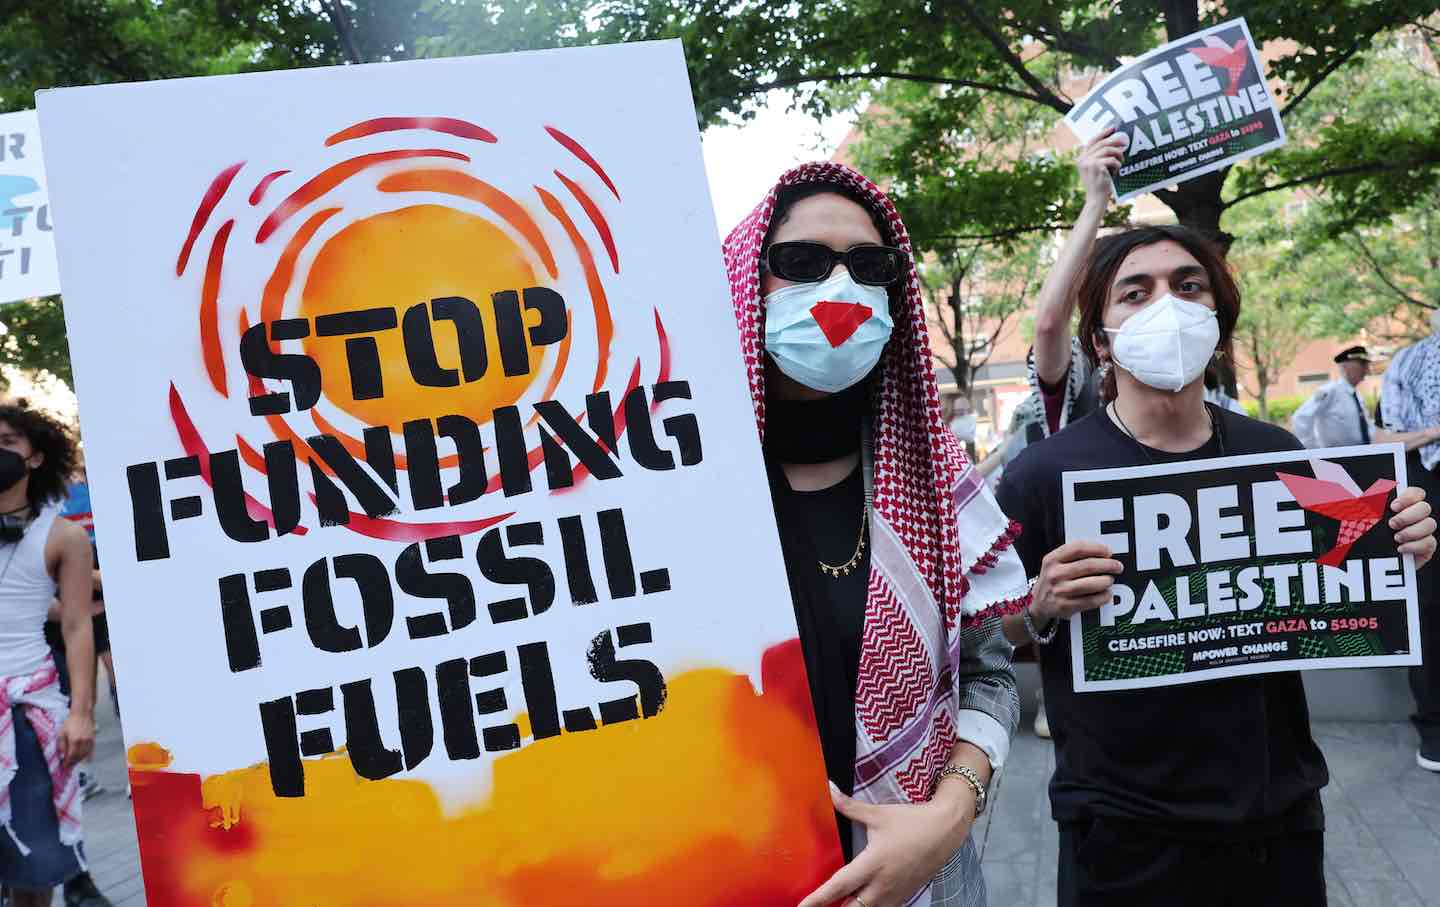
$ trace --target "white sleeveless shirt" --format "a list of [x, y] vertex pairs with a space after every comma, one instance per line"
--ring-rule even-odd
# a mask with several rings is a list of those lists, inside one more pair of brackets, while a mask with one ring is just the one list
[[44, 637], [44, 624], [59, 587], [46, 568], [45, 549], [50, 533], [62, 506], [57, 503], [45, 507], [16, 543], [0, 543], [0, 678], [27, 676], [41, 669], [52, 652]]

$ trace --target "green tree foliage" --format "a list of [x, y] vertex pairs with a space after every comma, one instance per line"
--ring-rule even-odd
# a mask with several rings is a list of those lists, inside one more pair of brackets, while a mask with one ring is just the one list
[[1360, 63], [1343, 68], [1318, 86], [1286, 124], [1297, 140], [1262, 159], [1265, 168], [1245, 168], [1238, 172], [1231, 207], [1278, 187], [1320, 185], [1326, 202], [1322, 218], [1311, 218], [1309, 226], [1328, 238], [1359, 228], [1387, 225], [1393, 214], [1413, 208], [1418, 199], [1431, 197], [1440, 186], [1440, 162], [1436, 162], [1440, 138], [1440, 75], [1436, 72], [1437, 32], [1422, 21], [1409, 29], [1378, 34], [1355, 59]]
[[[591, 40], [585, 15], [592, 5], [563, 0], [241, 0], [0, 0], [0, 56], [7, 64], [0, 72], [0, 112], [32, 108], [35, 91], [50, 87], [219, 74], [344, 63], [376, 62], [461, 53], [481, 53], [546, 47]], [[70, 364], [60, 301], [57, 297], [17, 303], [0, 309], [0, 322], [7, 330], [0, 338], [0, 362], [24, 369], [43, 369], [70, 383]]]
[[1237, 245], [1229, 258], [1242, 292], [1243, 303], [1233, 339], [1238, 383], [1257, 401], [1259, 418], [1271, 419], [1269, 390], [1305, 344], [1326, 331], [1319, 313], [1325, 299], [1309, 281], [1309, 276], [1293, 266], [1294, 241], [1289, 238], [1299, 207], [1279, 194], [1257, 198], [1236, 215], [1236, 225], [1254, 240]]
[[[238, 71], [252, 58], [255, 45], [247, 41], [247, 28], [221, 14], [216, 3], [190, 0], [160, 4], [139, 0], [46, 0], [42, 2], [0, 1], [0, 54], [8, 63], [0, 72], [0, 112], [33, 108], [35, 91], [49, 87]], [[45, 370], [70, 384], [71, 372], [60, 299], [53, 297], [19, 302], [1, 308], [0, 363], [28, 370]]]
[[1380, 224], [1349, 229], [1332, 237], [1327, 232], [1335, 218], [1347, 219], [1349, 212], [1335, 212], [1336, 202], [1323, 198], [1311, 199], [1294, 226], [1295, 241], [1282, 251], [1280, 264], [1300, 282], [1312, 288], [1311, 317], [1319, 332], [1339, 338], [1351, 337], [1363, 331], [1384, 342], [1400, 346], [1429, 334], [1429, 314], [1440, 307], [1440, 188], [1416, 198], [1411, 206]]
[[[1232, 217], [1245, 226], [1247, 242], [1261, 245], [1270, 270], [1279, 271], [1312, 289], [1307, 320], [1325, 335], [1346, 338], [1367, 330], [1372, 337], [1399, 343], [1428, 333], [1428, 315], [1440, 305], [1440, 187], [1420, 176], [1399, 173], [1390, 183], [1329, 182], [1323, 190], [1307, 187], [1294, 194], [1274, 193], [1242, 202], [1232, 209]], [[1306, 132], [1319, 130], [1323, 111], [1342, 120], [1332, 131], [1340, 133], [1377, 128], [1396, 133], [1418, 134], [1440, 123], [1440, 72], [1435, 67], [1436, 33], [1418, 28], [1373, 50], [1366, 66], [1338, 74], [1314, 92], [1315, 107], [1301, 115], [1292, 127]], [[1282, 151], [1277, 166], [1283, 169], [1298, 167], [1292, 159], [1313, 160], [1320, 151], [1302, 146]], [[1274, 200], [1288, 197], [1287, 204], [1278, 209]]]
[[73, 379], [65, 332], [63, 309], [59, 296], [22, 301], [0, 308], [0, 323], [4, 328], [4, 333], [0, 335], [0, 362], [26, 371], [50, 373], [70, 385]]
[[[1338, 71], [1364, 63], [1376, 39], [1435, 14], [1434, 0], [1235, 0], [1221, 5], [1189, 0], [1114, 3], [1091, 0], [825, 0], [801, 5], [779, 0], [617, 0], [603, 4], [610, 33], [620, 37], [684, 37], [700, 115], [706, 122], [744, 114], [757, 95], [773, 87], [799, 87], [802, 105], [819, 114], [852, 97], [857, 87], [874, 93], [890, 115], [893, 149], [880, 176], [909, 187], [912, 198], [952, 212], [944, 235], [1007, 236], [1064, 222], [1076, 203], [1064, 162], [1041, 148], [1017, 156], [1012, 145], [1017, 125], [1025, 132], [1049, 127], [1078, 100], [1064, 93], [1065, 75], [1115, 69], [1123, 58], [1231, 17], [1246, 16], [1257, 42], [1287, 41], [1289, 49], [1270, 62], [1270, 73], [1283, 82], [1282, 109], [1287, 121], [1311, 106], [1316, 90]], [[1377, 121], [1363, 126], [1318, 117], [1325, 125], [1301, 142], [1320, 150], [1234, 169], [1247, 172], [1243, 182], [1229, 167], [1157, 194], [1184, 223], [1219, 234], [1222, 217], [1233, 199], [1326, 180], [1374, 202], [1375, 213], [1396, 198], [1390, 183], [1434, 184], [1440, 171], [1440, 120], [1406, 131]]]
[[1269, 398], [1267, 410], [1263, 414], [1258, 401], [1252, 400], [1241, 401], [1246, 414], [1253, 418], [1262, 419], [1283, 427], [1288, 427], [1294, 412], [1308, 399], [1308, 395], [1294, 395], [1273, 398]]

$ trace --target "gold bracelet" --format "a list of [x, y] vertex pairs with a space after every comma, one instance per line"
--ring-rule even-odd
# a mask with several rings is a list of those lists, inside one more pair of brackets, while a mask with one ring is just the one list
[[932, 790], [932, 797], [936, 788], [948, 777], [953, 776], [963, 778], [974, 790], [976, 797], [976, 806], [975, 817], [977, 818], [985, 812], [987, 798], [987, 792], [976, 771], [968, 766], [960, 765], [947, 765], [938, 775]]

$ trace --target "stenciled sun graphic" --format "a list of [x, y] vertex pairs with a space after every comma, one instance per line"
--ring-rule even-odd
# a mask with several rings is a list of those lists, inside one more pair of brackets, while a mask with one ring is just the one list
[[[405, 503], [403, 474], [411, 465], [403, 451], [405, 423], [463, 418], [485, 427], [497, 409], [563, 398], [578, 423], [586, 419], [585, 395], [606, 391], [618, 402], [645, 380], [664, 383], [670, 375], [669, 344], [657, 309], [640, 319], [613, 312], [609, 286], [622, 273], [619, 246], [605, 210], [620, 207], [622, 193], [600, 162], [574, 137], [551, 125], [511, 139], [463, 119], [433, 116], [371, 118], [328, 134], [306, 173], [242, 161], [223, 168], [204, 191], [175, 261], [175, 275], [197, 291], [199, 382], [171, 384], [169, 410], [185, 453], [208, 463], [211, 451], [234, 447], [248, 471], [246, 505], [250, 517], [279, 529], [261, 491], [268, 468], [265, 444], [289, 441], [299, 462], [334, 477], [334, 465], [314, 450], [316, 437], [333, 438], [356, 462], [364, 462], [394, 490], [396, 510], [382, 516], [350, 510], [343, 526], [371, 538], [412, 541], [479, 531], [514, 514], [495, 510], [500, 471], [491, 469], [484, 494], [437, 521]], [[245, 338], [259, 328], [270, 362], [309, 360], [316, 368], [319, 395], [307, 401], [301, 383], [257, 374], [245, 357]], [[462, 465], [457, 443], [436, 454], [441, 470]], [[546, 458], [541, 444], [528, 448], [523, 466], [533, 473]], [[614, 407], [614, 434], [625, 432], [624, 407]], [[303, 535], [318, 517], [312, 513], [288, 531]], [[376, 449], [388, 449], [394, 466], [376, 464]], [[541, 414], [531, 406], [523, 428], [534, 428]], [[217, 395], [226, 400], [194, 405], [197, 394]], [[387, 432], [393, 443], [376, 448], [376, 430]], [[281, 405], [256, 404], [267, 396], [285, 401]], [[574, 469], [577, 483], [586, 476], [583, 462]]]

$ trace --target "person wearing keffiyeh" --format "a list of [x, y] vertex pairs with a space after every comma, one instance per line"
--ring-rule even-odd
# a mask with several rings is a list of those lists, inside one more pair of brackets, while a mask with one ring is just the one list
[[987, 897], [970, 831], [993, 771], [1003, 764], [1020, 710], [1000, 617], [1024, 607], [1028, 582], [1012, 546], [1017, 528], [1005, 518], [942, 418], [913, 252], [899, 213], [875, 184], [845, 165], [818, 162], [790, 170], [725, 241], [725, 258], [820, 735], [847, 864], [801, 903], [803, 907], [840, 903], [862, 907], [981, 907]]
[[[1397, 352], [1386, 370], [1381, 395], [1381, 404], [1386, 428], [1403, 433], [1410, 433], [1429, 443], [1407, 444], [1407, 475], [1413, 483], [1426, 489], [1431, 501], [1440, 499], [1440, 309], [1431, 314], [1432, 335]], [[1417, 572], [1418, 597], [1421, 605], [1421, 637], [1423, 664], [1410, 670], [1411, 689], [1417, 705], [1413, 720], [1421, 737], [1415, 760], [1420, 768], [1440, 773], [1440, 621], [1433, 613], [1440, 605], [1440, 567], [1433, 563]]]

